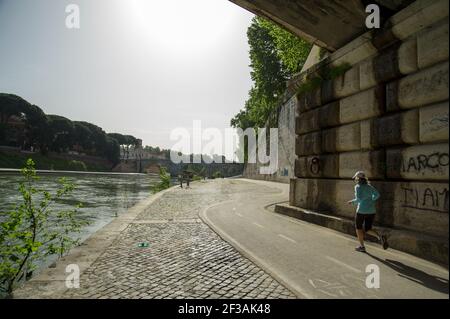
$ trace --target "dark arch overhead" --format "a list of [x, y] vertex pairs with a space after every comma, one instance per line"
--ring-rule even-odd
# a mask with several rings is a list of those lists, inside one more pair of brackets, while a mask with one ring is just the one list
[[374, 3], [379, 5], [381, 10], [382, 19], [385, 19], [412, 3], [415, 0], [303, 0], [229, 0], [232, 2], [252, 12], [257, 15], [265, 17], [283, 26], [294, 33], [309, 41], [327, 49], [333, 51], [341, 47], [366, 31], [365, 22], [366, 16], [365, 9], [368, 4]]

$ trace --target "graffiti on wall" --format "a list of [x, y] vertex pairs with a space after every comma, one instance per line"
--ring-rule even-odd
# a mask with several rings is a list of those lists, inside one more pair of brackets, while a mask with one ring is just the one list
[[317, 175], [320, 173], [321, 169], [321, 163], [319, 158], [317, 157], [313, 157], [310, 162], [309, 169], [310, 173], [313, 175]]
[[403, 197], [402, 200], [402, 207], [407, 208], [411, 208], [426, 211], [448, 213], [449, 205], [449, 191], [447, 188], [427, 187], [412, 187], [402, 186]]
[[435, 171], [445, 167], [449, 167], [449, 153], [441, 152], [437, 152], [429, 155], [424, 154], [420, 154], [416, 156], [406, 159], [403, 163], [402, 167], [402, 171], [406, 173], [420, 173], [428, 170]]

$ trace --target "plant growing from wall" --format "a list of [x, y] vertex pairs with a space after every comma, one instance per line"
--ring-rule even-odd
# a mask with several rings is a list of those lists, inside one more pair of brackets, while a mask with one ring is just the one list
[[26, 280], [35, 268], [37, 263], [48, 256], [57, 254], [61, 258], [70, 248], [79, 243], [79, 239], [74, 239], [76, 233], [80, 232], [83, 226], [86, 226], [89, 222], [77, 218], [77, 210], [81, 205], [72, 210], [52, 211], [52, 205], [70, 194], [74, 189], [74, 185], [66, 182], [63, 178], [59, 180], [60, 187], [54, 195], [46, 191], [38, 189], [36, 184], [39, 179], [36, 174], [34, 161], [30, 158], [22, 170], [23, 181], [19, 185], [19, 190], [21, 197], [21, 203], [8, 212], [0, 212], [0, 289], [10, 296], [17, 284]]
[[320, 69], [317, 75], [308, 79], [301, 84], [298, 89], [297, 93], [300, 95], [313, 91], [321, 87], [324, 82], [333, 80], [344, 74], [351, 69], [351, 65], [347, 63], [343, 63], [343, 64], [330, 68], [328, 65]]

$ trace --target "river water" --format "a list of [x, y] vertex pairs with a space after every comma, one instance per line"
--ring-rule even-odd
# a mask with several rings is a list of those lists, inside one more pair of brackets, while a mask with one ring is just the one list
[[[83, 240], [110, 222], [116, 217], [124, 213], [135, 204], [151, 195], [151, 187], [159, 182], [160, 177], [140, 174], [112, 174], [108, 175], [100, 174], [50, 173], [38, 173], [39, 179], [36, 183], [36, 187], [54, 194], [58, 188], [58, 179], [65, 177], [67, 181], [75, 184], [75, 190], [68, 196], [61, 201], [52, 206], [52, 211], [75, 208], [78, 203], [82, 204], [82, 208], [78, 210], [79, 217], [90, 222], [90, 225], [83, 228], [82, 232], [76, 236]], [[18, 190], [20, 181], [23, 179], [19, 173], [6, 173], [0, 172], [0, 212], [6, 212], [23, 200]], [[42, 268], [50, 263], [56, 258], [50, 258], [39, 266]]]

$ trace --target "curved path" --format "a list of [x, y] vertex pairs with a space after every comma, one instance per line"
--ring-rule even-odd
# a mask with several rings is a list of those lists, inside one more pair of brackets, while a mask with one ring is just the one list
[[[203, 211], [201, 216], [221, 237], [228, 241], [242, 253], [268, 271], [275, 278], [296, 293], [299, 297], [312, 298], [448, 298], [448, 270], [437, 265], [398, 251], [391, 250], [385, 251], [375, 244], [368, 244], [368, 255], [354, 252], [357, 243], [354, 238], [328, 229], [274, 213], [270, 209], [272, 204], [287, 201], [288, 197], [289, 185], [261, 181], [239, 180], [243, 183], [252, 183], [255, 190], [262, 187], [269, 187], [272, 191], [268, 193], [251, 196], [247, 194], [238, 194], [231, 201], [217, 204]], [[370, 265], [378, 265], [380, 274], [380, 288], [366, 288], [366, 279], [370, 273], [365, 272]]]
[[[396, 251], [383, 251], [371, 245], [367, 255], [354, 252], [356, 241], [352, 238], [327, 229], [273, 213], [270, 209], [274, 203], [288, 201], [288, 185], [239, 179], [194, 182], [190, 189], [173, 188], [150, 197], [120, 216], [88, 239], [53, 266], [37, 275], [13, 295], [18, 298], [245, 298], [448, 298], [448, 271], [436, 265]], [[381, 285], [379, 289], [366, 289], [366, 267], [371, 264], [378, 265], [381, 273]], [[79, 287], [66, 287], [67, 265], [78, 266], [80, 273]]]

